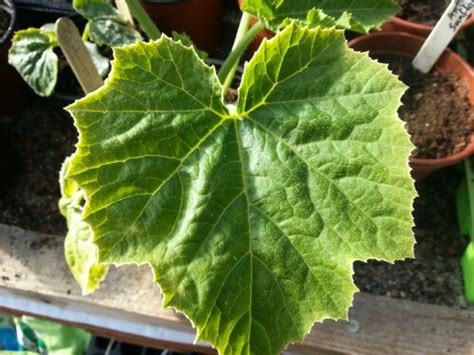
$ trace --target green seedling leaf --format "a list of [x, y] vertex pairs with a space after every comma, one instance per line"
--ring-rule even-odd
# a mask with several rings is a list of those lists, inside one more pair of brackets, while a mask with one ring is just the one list
[[107, 18], [100, 18], [89, 21], [90, 39], [98, 45], [117, 46], [122, 46], [135, 43], [136, 42], [142, 40], [140, 33], [127, 25]]
[[106, 18], [114, 20], [120, 22], [125, 23], [125, 21], [120, 14], [117, 9], [112, 6], [108, 1], [104, 0], [74, 0], [73, 5], [74, 9], [83, 17], [89, 20], [100, 18]]
[[70, 165], [70, 158], [64, 164], [61, 173], [61, 185], [62, 197], [60, 201], [60, 210], [66, 219], [69, 230], [65, 240], [65, 254], [68, 265], [75, 279], [81, 287], [83, 294], [87, 294], [96, 290], [106, 275], [109, 267], [105, 265], [98, 265], [97, 260], [97, 247], [93, 242], [93, 234], [92, 230], [88, 224], [82, 220], [84, 192], [79, 188], [75, 182], [69, 179], [65, 179], [64, 175]]
[[18, 31], [14, 35], [8, 57], [8, 61], [19, 73], [28, 85], [40, 96], [50, 96], [52, 93], [57, 81], [58, 67], [58, 58], [53, 49], [58, 45], [54, 31], [46, 31], [33, 28], [24, 30]]
[[302, 341], [314, 322], [329, 318], [346, 318], [356, 288], [352, 280], [354, 260], [376, 259], [390, 261], [413, 256], [412, 205], [415, 193], [407, 162], [413, 146], [396, 112], [405, 88], [385, 66], [347, 48], [342, 31], [304, 28], [291, 24], [269, 41], [265, 41], [246, 67], [236, 105], [224, 105], [222, 87], [213, 69], [205, 64], [192, 49], [163, 36], [160, 40], [116, 49], [112, 72], [103, 87], [68, 107], [80, 132], [77, 148], [66, 175], [84, 191], [86, 201], [82, 218], [92, 229], [100, 263], [149, 263], [164, 294], [164, 306], [171, 306], [187, 315], [197, 327], [197, 339], [210, 341], [222, 354], [277, 354], [291, 342]]
[[338, 27], [359, 32], [366, 33], [372, 29], [379, 28], [381, 24], [387, 21], [389, 17], [394, 15], [401, 9], [391, 0], [354, 0], [350, 1], [344, 0], [310, 0], [305, 2], [288, 0], [245, 0], [242, 9], [254, 15], [265, 22], [269, 28], [276, 30], [285, 26], [293, 20], [312, 27], [318, 26], [329, 27]]
[[142, 40], [140, 33], [128, 25], [126, 19], [124, 19], [116, 9], [105, 0], [74, 0], [73, 5], [77, 12], [90, 21], [87, 23], [90, 39], [99, 46], [105, 45], [110, 46], [122, 46], [135, 43], [136, 42]]
[[47, 23], [43, 25], [39, 28], [41, 30], [39, 31], [45, 32], [56, 33], [56, 24], [54, 23]]
[[90, 55], [93, 62], [96, 67], [99, 74], [100, 75], [104, 78], [109, 73], [110, 67], [110, 63], [109, 59], [105, 57], [100, 54], [98, 46], [94, 43], [93, 43], [86, 41], [84, 43]]

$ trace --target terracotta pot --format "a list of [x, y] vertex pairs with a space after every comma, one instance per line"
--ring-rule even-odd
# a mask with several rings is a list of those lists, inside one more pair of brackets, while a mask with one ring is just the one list
[[12, 37], [16, 22], [16, 12], [13, 1], [7, 0], [6, 5], [12, 9], [11, 22], [8, 30], [4, 37], [0, 39], [0, 105], [0, 117], [5, 116], [12, 115], [16, 113], [26, 106], [31, 96], [31, 92], [26, 84], [14, 68], [8, 64], [8, 53], [11, 43], [11, 37]]
[[[258, 49], [261, 43], [265, 38], [269, 39], [273, 37], [274, 33], [271, 31], [267, 29], [263, 29], [257, 34], [255, 38], [249, 46], [248, 49], [249, 51], [254, 52]], [[257, 19], [253, 18], [250, 20], [250, 24], [253, 25], [257, 23]], [[244, 0], [237, 0], [240, 8]]]
[[[368, 51], [373, 54], [396, 54], [408, 57], [413, 58], [421, 47], [425, 39], [407, 33], [393, 32], [378, 32], [365, 36], [359, 37], [349, 42], [349, 46], [358, 51]], [[409, 162], [412, 169], [412, 176], [417, 180], [421, 180], [437, 170], [441, 168], [455, 164], [465, 159], [474, 153], [474, 136], [471, 134], [471, 142], [460, 152], [447, 157], [435, 159], [423, 159], [411, 157]], [[450, 50], [446, 50], [437, 63], [436, 68], [442, 72], [453, 73], [464, 79], [470, 90], [470, 100], [474, 105], [474, 74], [471, 67], [459, 56]]]
[[214, 51], [220, 47], [223, 34], [222, 25], [223, 27], [224, 1], [220, 0], [141, 0], [142, 5], [160, 30], [168, 35], [175, 31], [180, 33], [184, 32], [190, 37], [198, 48], [210, 52]]
[[[382, 31], [387, 31], [391, 32], [393, 31], [410, 33], [411, 34], [425, 38], [427, 38], [435, 26], [430, 25], [420, 24], [402, 19], [401, 17], [391, 16], [390, 21], [382, 25]], [[474, 24], [474, 16], [472, 16], [466, 20], [462, 27], [460, 31], [464, 30], [467, 27]]]

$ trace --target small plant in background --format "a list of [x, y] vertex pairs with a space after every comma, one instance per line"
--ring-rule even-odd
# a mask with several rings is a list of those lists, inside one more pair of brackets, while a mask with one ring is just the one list
[[[31, 88], [40, 96], [51, 96], [56, 85], [58, 74], [58, 57], [54, 50], [59, 46], [57, 41], [54, 24], [47, 24], [39, 28], [31, 28], [19, 31], [15, 34], [9, 54], [9, 63], [16, 69]], [[121, 46], [134, 43], [142, 39], [140, 33], [129, 24], [116, 9], [105, 0], [75, 0], [73, 4], [76, 11], [88, 21], [83, 33], [84, 42], [99, 73], [103, 78], [107, 75], [110, 69], [109, 59], [103, 56], [100, 51], [100, 46]]]
[[83, 17], [88, 20], [83, 33], [83, 39], [91, 41], [100, 46], [123, 46], [128, 44], [132, 44], [142, 39], [140, 33], [132, 27], [132, 24], [128, 23], [127, 19], [105, 0], [74, 0], [73, 4], [76, 11]]
[[[214, 68], [205, 64], [193, 48], [163, 35], [157, 40], [115, 48], [111, 74], [103, 87], [68, 107], [80, 134], [76, 152], [65, 162], [61, 175], [62, 194], [61, 209], [67, 218], [69, 231], [66, 241], [66, 254], [71, 270], [86, 294], [98, 287], [110, 264], [149, 263], [164, 294], [164, 304], [184, 313], [197, 329], [197, 339], [211, 342], [222, 354], [277, 354], [291, 342], [302, 341], [314, 322], [329, 318], [346, 318], [356, 287], [352, 281], [353, 261], [373, 259], [392, 261], [413, 256], [412, 205], [415, 193], [407, 161], [413, 147], [396, 111], [405, 88], [385, 66], [347, 48], [342, 28], [364, 32], [377, 27], [399, 9], [389, 0], [319, 1], [247, 0], [233, 50], [217, 76]], [[264, 41], [245, 68], [236, 103], [224, 101], [241, 55], [257, 33], [266, 26], [277, 32], [272, 40]], [[143, 17], [136, 11], [137, 1], [127, 1], [140, 23]], [[249, 28], [250, 13], [261, 21]]]

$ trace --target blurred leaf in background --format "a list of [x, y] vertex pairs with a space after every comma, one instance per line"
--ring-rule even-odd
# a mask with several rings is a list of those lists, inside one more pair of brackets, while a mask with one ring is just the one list
[[0, 350], [2, 354], [36, 354], [67, 355], [81, 355], [85, 354], [89, 346], [91, 339], [91, 334], [85, 330], [53, 322], [41, 320], [26, 316], [19, 318], [14, 317], [0, 316]]

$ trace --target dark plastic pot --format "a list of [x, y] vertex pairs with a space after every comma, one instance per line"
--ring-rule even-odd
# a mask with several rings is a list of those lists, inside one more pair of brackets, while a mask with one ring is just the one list
[[[267, 29], [263, 29], [257, 34], [255, 38], [249, 46], [248, 49], [249, 51], [254, 52], [258, 49], [261, 43], [265, 38], [269, 39], [273, 37], [274, 33], [271, 31]], [[250, 22], [251, 25], [254, 25], [257, 21], [257, 19], [253, 18], [252, 18]], [[238, 0], [239, 7], [241, 6], [244, 0]]]
[[[349, 46], [358, 51], [368, 51], [373, 54], [396, 54], [405, 56], [410, 58], [414, 57], [423, 44], [424, 38], [418, 37], [407, 33], [391, 32], [379, 32], [360, 37], [349, 42]], [[410, 162], [412, 169], [412, 176], [417, 180], [421, 180], [438, 170], [447, 166], [453, 165], [465, 159], [474, 153], [474, 138], [471, 134], [471, 142], [460, 152], [447, 157], [436, 159], [423, 159], [411, 157]], [[452, 73], [464, 79], [470, 90], [470, 100], [474, 105], [474, 74], [471, 67], [459, 56], [450, 50], [446, 50], [441, 57], [436, 65], [437, 69], [443, 72]]]
[[0, 38], [0, 79], [0, 117], [12, 115], [16, 113], [26, 106], [30, 99], [31, 93], [28, 87], [14, 68], [8, 64], [8, 51], [10, 47], [16, 21], [16, 11], [15, 6], [12, 0], [7, 0], [6, 3], [11, 16], [11, 21], [8, 29], [3, 38]]
[[71, 0], [53, 0], [55, 1], [47, 0], [15, 0], [16, 7], [20, 10], [30, 10], [37, 11], [42, 13], [49, 12], [64, 14], [76, 14]]
[[223, 29], [224, 1], [220, 0], [141, 0], [142, 5], [161, 31], [165, 33], [170, 34], [174, 31], [181, 33], [183, 32], [190, 36], [194, 43], [198, 48], [208, 52], [212, 52], [219, 48], [223, 37]]
[[[401, 17], [392, 16], [389, 22], [385, 23], [382, 27], [383, 31], [393, 32], [393, 31], [409, 33], [420, 37], [427, 38], [435, 26], [420, 24], [402, 19]], [[461, 29], [461, 31], [469, 26], [474, 24], [474, 16], [472, 16], [466, 20]]]

